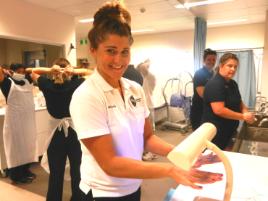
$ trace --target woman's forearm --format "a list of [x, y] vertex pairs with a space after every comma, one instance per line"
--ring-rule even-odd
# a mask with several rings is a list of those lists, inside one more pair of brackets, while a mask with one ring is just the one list
[[145, 150], [150, 151], [159, 155], [163, 156], [167, 156], [167, 155], [174, 147], [174, 146], [166, 142], [155, 135], [154, 135], [151, 124], [150, 120], [148, 117], [145, 119], [144, 132], [144, 146]]
[[163, 156], [167, 156], [167, 155], [174, 147], [174, 145], [172, 145], [162, 140], [162, 139], [155, 135], [151, 135], [146, 141], [145, 146], [145, 150], [147, 150], [156, 154]]
[[173, 167], [174, 166], [168, 163], [152, 163], [135, 160], [129, 158], [121, 157], [113, 157], [107, 165], [102, 167], [105, 172], [109, 175], [114, 177], [127, 178], [137, 178], [142, 179], [170, 177], [170, 173]]
[[236, 112], [225, 107], [221, 109], [222, 110], [215, 114], [217, 115], [224, 118], [228, 119], [239, 120], [244, 120], [243, 113], [241, 112]]
[[246, 105], [241, 101], [241, 106], [240, 104], [241, 110], [242, 113], [248, 112], [248, 109]]
[[74, 70], [73, 68], [73, 74], [78, 75], [89, 75], [93, 73], [93, 71], [92, 70], [80, 68], [80, 69], [75, 68]]
[[51, 73], [51, 68], [39, 67], [35, 68], [33, 68], [33, 71], [38, 74], [44, 74]]
[[2, 83], [4, 79], [5, 75], [4, 77], [4, 73], [2, 67], [0, 67], [0, 83]]
[[26, 72], [30, 73], [33, 72], [39, 74], [46, 74], [51, 72], [51, 68], [41, 67], [36, 67], [34, 68], [28, 68], [27, 67]]

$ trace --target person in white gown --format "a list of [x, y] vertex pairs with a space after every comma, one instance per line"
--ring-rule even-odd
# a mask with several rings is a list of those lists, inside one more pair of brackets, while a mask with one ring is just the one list
[[22, 64], [11, 64], [9, 71], [0, 67], [0, 83], [2, 92], [6, 99], [5, 115], [3, 129], [3, 137], [4, 147], [8, 170], [9, 178], [15, 183], [30, 183], [37, 176], [29, 170], [30, 163], [39, 161], [36, 150], [36, 135], [35, 112], [33, 93], [33, 87], [31, 77], [26, 73], [25, 68]]

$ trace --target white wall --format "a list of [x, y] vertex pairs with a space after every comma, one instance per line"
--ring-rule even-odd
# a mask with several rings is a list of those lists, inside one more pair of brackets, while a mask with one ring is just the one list
[[[131, 63], [136, 65], [148, 58], [151, 60], [151, 65], [150, 70], [157, 76], [157, 82], [156, 89], [154, 93], [154, 100], [155, 106], [161, 106], [164, 102], [162, 90], [167, 79], [178, 76], [180, 74], [186, 79], [182, 82], [186, 82], [191, 78], [184, 72], [186, 71], [193, 74], [193, 52], [194, 30], [186, 30], [188, 31], [183, 31], [163, 33], [156, 34], [134, 35], [134, 43], [131, 52], [132, 56]], [[207, 32], [207, 43], [206, 47], [218, 50], [227, 49], [253, 48], [262, 47], [264, 46], [264, 40], [265, 24], [263, 23], [237, 26], [226, 26], [218, 28], [209, 28]], [[89, 55], [88, 45], [80, 45], [78, 40], [77, 42], [77, 54], [78, 58], [88, 58], [94, 66], [94, 64]], [[193, 93], [187, 91], [187, 95]]]
[[[183, 72], [186, 71], [193, 73], [193, 46], [194, 34], [193, 29], [189, 31], [172, 32], [166, 33], [134, 36], [134, 43], [132, 49], [132, 63], [136, 65], [147, 58], [151, 58], [151, 70], [157, 77], [157, 85], [154, 94], [154, 100], [156, 107], [162, 104], [164, 100], [163, 100], [161, 91], [167, 79], [176, 76], [181, 73], [186, 76]], [[264, 46], [264, 23], [255, 24], [238, 26], [227, 26], [219, 28], [209, 28], [207, 34], [207, 47], [218, 50], [223, 49], [255, 48]]]
[[89, 48], [89, 44], [80, 44], [80, 41], [78, 37], [76, 42], [77, 52], [77, 59], [80, 59], [87, 58], [91, 66], [94, 66], [95, 65], [95, 61], [93, 59], [90, 55]]
[[[167, 33], [153, 34], [141, 36], [134, 36], [134, 43], [132, 49], [132, 55], [131, 64], [137, 65], [146, 59], [149, 58], [151, 62], [150, 71], [155, 75], [157, 79], [157, 83], [154, 92], [154, 103], [156, 107], [162, 105], [164, 102], [162, 91], [165, 84], [168, 79], [179, 76], [179, 74], [186, 71], [192, 73], [193, 67], [192, 57], [193, 31], [181, 31], [179, 32], [171, 32]], [[186, 78], [190, 80], [189, 76]]]
[[257, 23], [259, 24], [254, 24], [238, 26], [233, 26], [216, 28], [212, 28], [208, 29], [207, 34], [207, 47], [209, 47], [213, 49], [229, 49], [250, 48], [263, 47], [264, 45], [264, 23]]
[[0, 37], [35, 42], [54, 45], [65, 45], [65, 52], [66, 56], [70, 61], [73, 65], [76, 65], [76, 53], [75, 49], [69, 52], [70, 43], [75, 44], [75, 24], [74, 17], [61, 13], [56, 12], [50, 9], [43, 8], [20, 0], [0, 0], [1, 9], [0, 16], [1, 21], [0, 24]]

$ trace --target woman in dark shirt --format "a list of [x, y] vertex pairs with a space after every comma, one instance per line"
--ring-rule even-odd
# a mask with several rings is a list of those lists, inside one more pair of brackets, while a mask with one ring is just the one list
[[236, 55], [231, 53], [225, 53], [220, 59], [218, 71], [214, 78], [208, 81], [205, 87], [203, 101], [204, 99], [204, 107], [203, 114], [202, 118], [203, 122], [210, 122], [214, 124], [217, 129], [217, 133], [215, 137], [212, 142], [222, 149], [228, 148], [228, 145], [239, 124], [239, 120], [243, 120], [249, 123], [254, 123], [254, 115], [250, 113], [245, 105], [242, 100], [237, 83], [232, 79], [236, 72], [238, 65], [239, 61]]
[[[32, 71], [32, 79], [37, 82], [39, 89], [43, 92], [46, 102], [47, 109], [49, 113], [54, 119], [57, 125], [52, 134], [51, 139], [47, 151], [47, 156], [50, 174], [46, 201], [61, 201], [62, 199], [64, 173], [66, 164], [67, 156], [70, 163], [70, 170], [72, 194], [71, 201], [76, 201], [80, 200], [81, 191], [79, 190], [81, 154], [82, 155], [80, 144], [73, 126], [70, 116], [69, 107], [72, 96], [73, 93], [76, 89], [84, 80], [84, 78], [79, 76], [72, 76], [80, 69], [72, 69], [68, 60], [61, 58], [54, 61], [54, 66], [51, 68], [35, 68], [29, 70]], [[52, 79], [40, 75], [38, 74], [49, 73], [52, 75]], [[82, 72], [89, 72], [89, 70], [83, 69]]]
[[190, 113], [190, 118], [193, 131], [194, 130], [196, 130], [201, 124], [203, 109], [203, 95], [205, 86], [208, 81], [213, 75], [213, 69], [215, 65], [216, 61], [217, 54], [216, 51], [210, 49], [206, 49], [204, 52], [203, 61], [204, 65], [202, 68], [195, 72], [193, 80], [194, 90], [194, 91]]

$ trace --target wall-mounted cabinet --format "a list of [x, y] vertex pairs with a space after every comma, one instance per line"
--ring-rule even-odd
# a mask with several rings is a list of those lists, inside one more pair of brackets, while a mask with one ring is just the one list
[[64, 47], [62, 46], [51, 45], [31, 42], [16, 40], [10, 39], [0, 38], [0, 64], [4, 64], [9, 65], [12, 63], [22, 63], [26, 65], [27, 66], [51, 66], [53, 61], [57, 58], [59, 57], [63, 57], [64, 53]]

